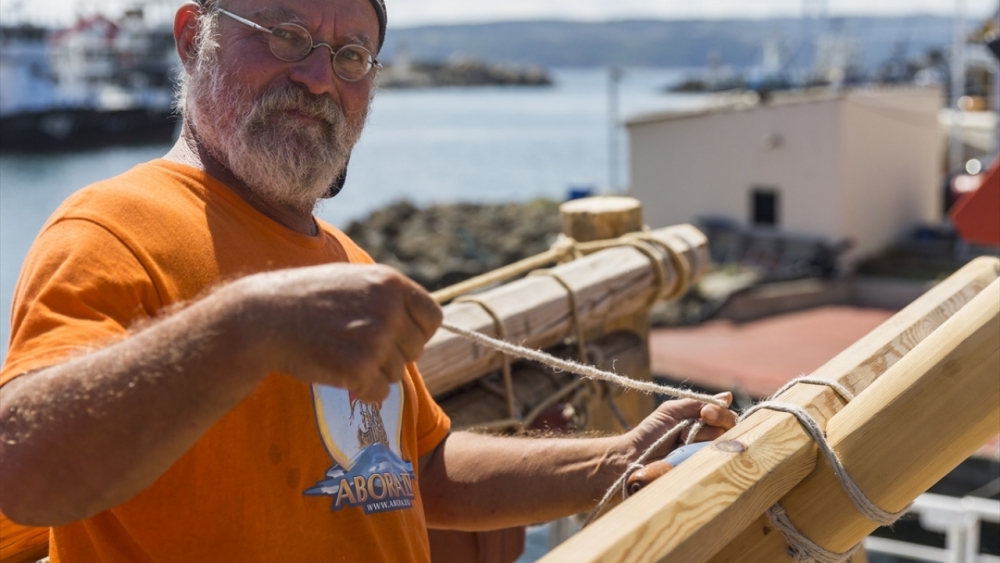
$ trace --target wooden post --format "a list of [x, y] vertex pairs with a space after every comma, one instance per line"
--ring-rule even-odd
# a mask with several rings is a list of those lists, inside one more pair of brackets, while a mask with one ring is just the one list
[[[569, 201], [560, 205], [560, 216], [562, 227], [562, 234], [579, 242], [587, 242], [617, 238], [627, 234], [641, 231], [644, 226], [641, 202], [634, 198], [622, 196], [597, 196]], [[647, 343], [649, 335], [649, 307], [644, 307], [635, 311], [627, 312], [587, 331], [585, 336], [588, 340], [600, 335], [623, 330], [633, 332]], [[655, 403], [651, 396], [634, 392], [624, 393], [619, 389], [608, 387], [607, 391], [629, 424], [635, 425], [654, 409]], [[593, 397], [589, 404], [590, 419], [588, 429], [593, 431], [620, 432], [624, 429], [609, 408], [607, 397]], [[645, 362], [624, 373], [635, 379], [652, 380], [647, 346]]]
[[[738, 425], [721, 439], [647, 487], [550, 553], [543, 562], [619, 561], [624, 562], [664, 561], [694, 563], [708, 560], [809, 474], [816, 465], [816, 448], [794, 418], [782, 413], [763, 411]], [[977, 259], [935, 287], [812, 374], [842, 383], [857, 395], [977, 295], [1000, 275], [1000, 261], [990, 258]], [[799, 385], [781, 397], [784, 401], [804, 406], [822, 427], [844, 405], [832, 390], [822, 386]]]
[[579, 242], [585, 242], [617, 238], [625, 234], [642, 230], [643, 226], [642, 208], [639, 200], [630, 197], [614, 196], [600, 196], [569, 201], [560, 205], [560, 215], [563, 234]]
[[[876, 506], [891, 512], [900, 511], [995, 435], [1000, 427], [1000, 280], [994, 282], [889, 370], [831, 420], [827, 428], [828, 439], [857, 485]], [[825, 462], [820, 461], [813, 472], [780, 501], [796, 528], [812, 541], [834, 552], [846, 552], [878, 527], [858, 512]], [[766, 563], [790, 560], [784, 539], [768, 527], [750, 527], [712, 561]]]

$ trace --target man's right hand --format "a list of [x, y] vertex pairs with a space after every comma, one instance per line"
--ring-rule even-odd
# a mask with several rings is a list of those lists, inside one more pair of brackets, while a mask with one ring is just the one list
[[442, 310], [424, 289], [394, 269], [379, 265], [330, 264], [254, 275], [238, 281], [222, 291], [221, 298], [235, 298], [241, 328], [256, 364], [311, 383], [320, 383], [348, 389], [364, 401], [377, 402], [388, 396], [390, 385], [403, 379], [407, 362], [416, 361], [442, 321]]

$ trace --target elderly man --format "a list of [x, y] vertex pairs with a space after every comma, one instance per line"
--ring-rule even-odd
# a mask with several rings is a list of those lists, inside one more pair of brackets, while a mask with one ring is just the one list
[[0, 377], [0, 508], [15, 522], [53, 527], [50, 546], [53, 561], [428, 561], [427, 528], [487, 530], [547, 520], [586, 510], [643, 449], [680, 419], [700, 416], [709, 424], [700, 437], [711, 439], [733, 424], [732, 412], [687, 401], [669, 402], [634, 430], [616, 438], [527, 440], [449, 433], [449, 420], [432, 400], [413, 364], [441, 321], [441, 311], [425, 291], [395, 271], [376, 265], [340, 232], [311, 215], [317, 200], [340, 187], [349, 155], [366, 120], [387, 19], [382, 0], [209, 0], [180, 7], [173, 27], [185, 75], [178, 105], [185, 116], [181, 138], [166, 156], [74, 194], [48, 221], [29, 254], [15, 298], [10, 352]]

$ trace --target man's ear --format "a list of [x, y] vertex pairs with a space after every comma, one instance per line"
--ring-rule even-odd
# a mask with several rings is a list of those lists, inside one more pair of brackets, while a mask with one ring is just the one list
[[175, 15], [173, 30], [178, 56], [186, 69], [191, 67], [197, 55], [196, 41], [199, 28], [198, 21], [201, 8], [198, 4], [189, 1], [179, 8]]

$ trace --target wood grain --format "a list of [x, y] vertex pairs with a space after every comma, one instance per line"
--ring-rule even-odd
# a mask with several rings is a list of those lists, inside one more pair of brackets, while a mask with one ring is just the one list
[[[812, 471], [816, 464], [816, 447], [791, 415], [763, 410], [746, 419], [719, 440], [742, 443], [746, 451], [736, 454], [711, 447], [702, 451], [551, 552], [542, 562], [620, 561], [625, 562], [664, 561], [683, 563], [706, 561], [760, 517], [770, 507]], [[858, 394], [899, 361], [993, 282], [1000, 272], [1000, 261], [985, 257], [971, 263], [935, 287], [812, 374], [840, 382]], [[783, 395], [782, 400], [803, 406], [823, 426], [843, 407], [843, 402], [827, 387], [802, 384]]]
[[49, 528], [28, 527], [22, 526], [11, 521], [0, 512], [0, 562], [7, 563], [17, 563], [34, 562], [48, 555]]
[[[901, 510], [997, 433], [1000, 423], [1000, 281], [996, 281], [899, 361], [865, 391], [828, 422], [827, 437], [856, 483], [877, 506], [889, 511]], [[819, 462], [813, 472], [780, 501], [801, 533], [831, 551], [845, 552], [873, 531], [878, 525], [859, 514], [825, 462]], [[786, 541], [777, 533], [763, 533], [767, 526], [762, 520], [730, 544], [713, 561], [742, 563], [788, 561]]]
[[561, 232], [576, 241], [583, 242], [616, 238], [628, 233], [640, 231], [643, 226], [642, 204], [636, 198], [616, 196], [605, 196], [573, 200], [560, 205]]

